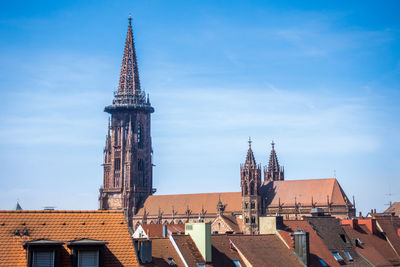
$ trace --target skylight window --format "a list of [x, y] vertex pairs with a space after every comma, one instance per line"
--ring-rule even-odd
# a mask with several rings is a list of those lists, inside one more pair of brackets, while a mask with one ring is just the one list
[[359, 238], [357, 238], [358, 243], [362, 245], [363, 244], [365, 243]]
[[242, 266], [239, 260], [237, 259], [233, 259], [232, 261], [235, 267], [242, 267]]
[[330, 266], [323, 260], [324, 259], [318, 258], [319, 262], [320, 262], [321, 266], [326, 267]]
[[332, 253], [335, 259], [339, 262], [344, 261], [344, 260], [340, 255], [338, 252], [334, 251]]
[[197, 267], [206, 267], [206, 264], [203, 262], [197, 262], [196, 265], [197, 263]]
[[348, 252], [350, 251], [344, 250], [344, 252], [349, 261], [353, 261], [353, 259], [350, 253]]

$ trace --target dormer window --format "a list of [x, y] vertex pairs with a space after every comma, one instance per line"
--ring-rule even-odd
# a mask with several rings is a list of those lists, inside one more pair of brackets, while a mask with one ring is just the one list
[[27, 267], [55, 267], [59, 266], [59, 258], [61, 246], [65, 243], [51, 240], [39, 239], [41, 240], [36, 240], [25, 242], [24, 241], [23, 246], [27, 251]]
[[87, 239], [82, 239], [78, 240], [67, 242], [67, 246], [71, 249], [72, 263], [72, 267], [104, 267], [104, 246], [108, 243], [106, 242], [97, 240]]

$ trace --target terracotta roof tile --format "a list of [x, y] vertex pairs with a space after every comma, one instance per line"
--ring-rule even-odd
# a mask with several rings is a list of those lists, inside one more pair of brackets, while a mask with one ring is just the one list
[[311, 266], [321, 266], [318, 258], [322, 259], [330, 266], [341, 266], [334, 258], [332, 254], [321, 239], [313, 229], [311, 225], [307, 221], [301, 220], [285, 220], [284, 223], [288, 228], [283, 231], [279, 231], [279, 233], [285, 241], [288, 246], [294, 251], [294, 243], [291, 234], [292, 233], [298, 230], [305, 232], [309, 232], [310, 250], [310, 260]]
[[354, 228], [349, 225], [343, 225], [342, 227], [346, 233], [354, 243], [356, 239], [360, 239], [363, 243], [355, 246], [356, 251], [371, 263], [375, 266], [392, 266], [395, 264], [400, 264], [400, 259], [381, 234], [377, 233], [379, 235], [372, 234], [368, 228], [364, 225], [356, 225]]
[[[78, 239], [86, 238], [96, 240], [107, 241], [104, 258], [105, 266], [138, 266], [136, 257], [123, 212], [119, 211], [0, 211], [0, 266], [26, 266], [26, 252], [23, 247], [22, 242], [40, 239], [66, 242]], [[62, 266], [70, 266], [69, 249], [65, 244], [61, 254]], [[12, 233], [17, 229], [21, 231], [28, 228], [29, 236], [16, 236]]]
[[240, 256], [237, 251], [230, 246], [230, 236], [228, 235], [212, 235], [211, 239], [212, 241], [212, 265], [214, 266], [235, 267], [234, 263], [233, 265], [233, 260], [239, 260], [242, 266], [246, 266], [245, 264], [240, 257]]
[[395, 213], [395, 216], [400, 216], [400, 202], [394, 202], [389, 208], [384, 211], [384, 213]]
[[142, 266], [170, 266], [168, 263], [168, 258], [172, 258], [175, 263], [179, 266], [184, 266], [184, 265], [176, 251], [171, 242], [168, 238], [155, 238], [151, 240], [152, 242], [152, 262], [150, 263], [141, 263]]
[[311, 205], [312, 200], [318, 206], [327, 204], [327, 197], [329, 197], [329, 201], [334, 205], [341, 205], [352, 204], [348, 201], [347, 197], [336, 179], [332, 178], [330, 179], [318, 179], [296, 180], [291, 180], [264, 182], [261, 189], [263, 195], [267, 195], [267, 203], [270, 207], [275, 206], [279, 206], [279, 202], [285, 206], [293, 206], [295, 202], [305, 205]]
[[[346, 264], [353, 264], [359, 266], [368, 266], [368, 264], [359, 257], [354, 248], [349, 238], [341, 227], [339, 220], [333, 217], [323, 216], [319, 217], [304, 217], [304, 219], [308, 221], [314, 230], [319, 236], [330, 251], [337, 251], [344, 260]], [[348, 251], [353, 259], [353, 262], [345, 255], [344, 251]]]
[[400, 238], [399, 234], [400, 232], [400, 219], [399, 217], [389, 216], [375, 216], [377, 223], [378, 227], [384, 232], [389, 242], [398, 255], [400, 255]]
[[248, 260], [251, 265], [256, 266], [265, 266], [266, 262], [269, 266], [303, 266], [297, 259], [292, 251], [288, 249], [282, 241], [275, 235], [255, 235], [251, 236], [247, 235], [233, 235], [229, 237], [233, 244], [238, 250], [239, 254], [243, 254], [246, 260]]
[[220, 197], [223, 204], [226, 205], [225, 210], [227, 212], [234, 212], [241, 211], [241, 192], [225, 192], [223, 193], [212, 193], [190, 194], [168, 195], [152, 195], [147, 198], [142, 208], [138, 211], [137, 215], [143, 215], [145, 209], [150, 215], [157, 215], [160, 209], [165, 214], [172, 214], [172, 208], [179, 214], [185, 214], [188, 207], [193, 214], [201, 213], [203, 208], [208, 213], [215, 214], [217, 211], [217, 205]]
[[[147, 235], [151, 238], [161, 238], [162, 236], [163, 231], [162, 229], [163, 225], [161, 224], [142, 224], [141, 226]], [[177, 232], [184, 233], [185, 231], [185, 225], [183, 224], [171, 224], [167, 225], [167, 230], [172, 233], [179, 233]]]
[[172, 237], [183, 256], [186, 262], [189, 266], [197, 266], [196, 263], [199, 262], [204, 262], [204, 259], [201, 254], [196, 245], [190, 236], [191, 235], [173, 235]]

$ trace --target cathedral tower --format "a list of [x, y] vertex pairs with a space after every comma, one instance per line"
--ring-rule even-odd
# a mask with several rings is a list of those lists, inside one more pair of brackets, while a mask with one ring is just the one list
[[270, 154], [269, 165], [264, 167], [264, 181], [275, 181], [284, 180], [284, 169], [283, 167], [281, 168], [278, 161], [277, 155], [274, 148], [275, 144], [272, 140], [271, 146], [272, 144], [272, 149]]
[[242, 207], [243, 225], [243, 234], [259, 234], [259, 220], [261, 200], [259, 193], [259, 189], [261, 185], [261, 166], [257, 165], [251, 147], [251, 141], [249, 138], [249, 147], [245, 163], [240, 165], [241, 179]]
[[147, 197], [155, 192], [152, 186], [152, 153], [150, 117], [154, 110], [150, 103], [148, 95], [141, 89], [131, 22], [131, 17], [129, 17], [129, 23], [121, 69], [118, 90], [115, 94], [112, 104], [105, 107], [104, 111], [110, 114], [104, 152], [104, 167], [103, 186], [100, 190], [100, 209], [104, 210], [113, 209], [121, 209], [126, 210], [129, 220], [137, 211], [140, 205]]

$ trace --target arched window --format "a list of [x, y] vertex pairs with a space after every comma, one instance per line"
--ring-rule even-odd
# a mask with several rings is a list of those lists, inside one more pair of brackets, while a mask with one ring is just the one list
[[244, 186], [244, 195], [247, 196], [248, 194], [248, 188], [246, 183]]
[[254, 184], [255, 183], [251, 182], [250, 187], [250, 195], [254, 195]]
[[143, 127], [141, 123], [139, 121], [137, 128], [137, 138], [138, 148], [141, 149], [143, 148], [143, 142], [144, 144], [143, 135]]

